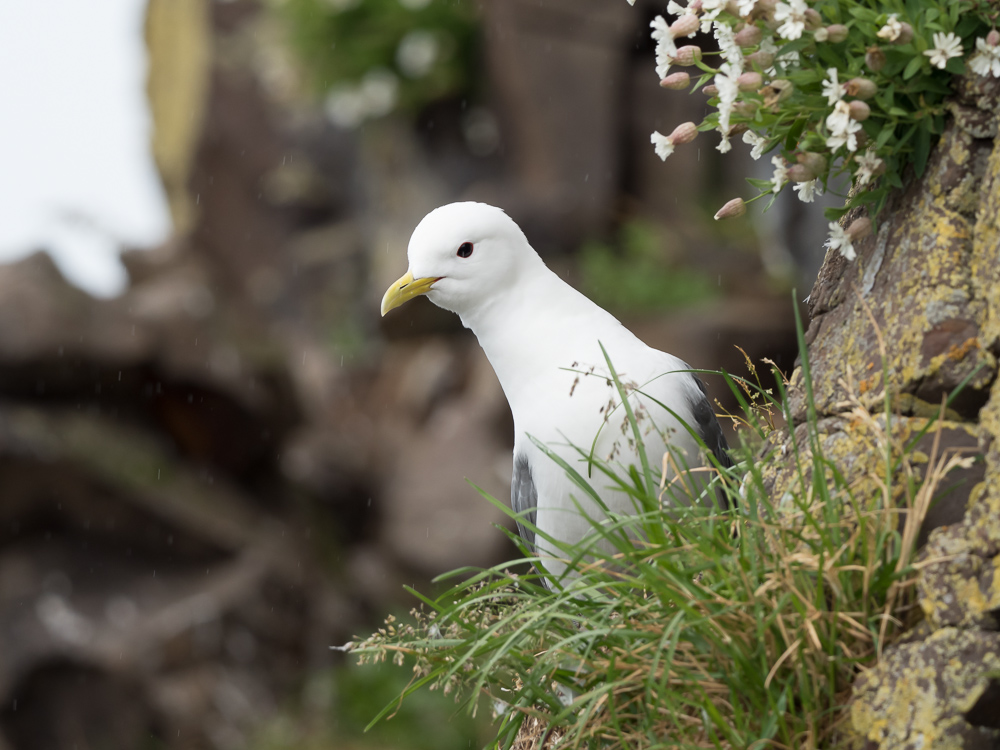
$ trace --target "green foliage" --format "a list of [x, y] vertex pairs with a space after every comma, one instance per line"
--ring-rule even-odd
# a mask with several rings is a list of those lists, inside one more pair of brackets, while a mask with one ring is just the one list
[[[697, 16], [703, 32], [712, 27], [721, 49], [693, 62], [703, 73], [690, 79], [696, 89], [710, 83], [716, 91], [710, 102], [715, 108], [698, 127], [699, 131], [718, 130], [722, 137], [719, 151], [729, 151], [729, 137], [740, 136], [754, 147], [754, 158], [775, 150], [773, 180], [750, 180], [762, 195], [774, 195], [791, 182], [804, 202], [812, 202], [815, 193], [837, 183], [830, 178], [846, 173], [855, 189], [840, 208], [826, 209], [827, 219], [837, 221], [855, 206], [865, 206], [874, 218], [885, 204], [891, 189], [902, 187], [907, 168], [919, 177], [926, 168], [931, 148], [944, 129], [953, 76], [970, 69], [974, 75], [1000, 76], [1000, 35], [994, 30], [1000, 10], [988, 0], [791, 0], [787, 3], [744, 0], [728, 4], [706, 0], [696, 9], [672, 4], [674, 12]], [[675, 47], [683, 43], [679, 21], [669, 28], [662, 17], [653, 24], [659, 76], [666, 76], [673, 65], [684, 64]], [[679, 129], [669, 137], [654, 133], [653, 142], [664, 159], [676, 146], [691, 140]], [[851, 245], [835, 230], [830, 237], [849, 259], [854, 256]], [[675, 89], [685, 86], [687, 73], [674, 73]]]
[[[484, 571], [460, 570], [442, 578], [452, 586], [435, 599], [413, 593], [423, 602], [408, 621], [391, 625], [352, 648], [362, 661], [409, 663], [415, 674], [407, 695], [428, 687], [454, 693], [475, 710], [484, 695], [493, 702], [499, 746], [544, 746], [544, 735], [561, 738], [561, 745], [610, 748], [819, 747], [832, 742], [853, 680], [904, 627], [899, 614], [912, 609], [914, 541], [937, 486], [960, 458], [918, 455], [893, 435], [887, 397], [885, 415], [874, 416], [854, 400], [846, 416], [877, 458], [864, 476], [845, 477], [838, 461], [824, 455], [815, 410], [810, 408], [803, 441], [765, 454], [744, 450], [741, 463], [727, 472], [714, 465], [717, 476], [700, 505], [666, 505], [663, 479], [651, 464], [622, 478], [582, 448], [579, 453], [635, 500], [642, 514], [591, 519], [593, 536], [574, 548], [534, 532], [570, 566], [557, 580], [510, 573], [504, 565]], [[784, 428], [774, 428], [776, 412], [791, 417], [783, 386], [777, 396], [750, 382], [727, 378], [744, 410], [745, 432], [762, 445], [780, 446], [790, 437]], [[560, 463], [583, 493], [595, 494], [579, 471]], [[784, 492], [770, 496], [776, 472], [783, 472]], [[724, 490], [726, 503], [705, 502], [717, 488]], [[927, 466], [923, 484], [912, 464]], [[544, 571], [546, 557], [533, 557], [536, 567]], [[512, 516], [504, 503], [489, 499]]]
[[579, 259], [583, 291], [598, 304], [618, 312], [647, 312], [687, 306], [710, 300], [718, 295], [719, 290], [705, 274], [686, 266], [672, 264], [664, 254], [661, 240], [652, 226], [641, 221], [632, 221], [623, 225], [619, 239], [620, 253], [607, 244], [592, 240], [582, 246]]
[[[292, 43], [303, 59], [316, 90], [323, 94], [344, 85], [357, 86], [373, 71], [391, 75], [398, 84], [398, 104], [403, 110], [414, 111], [430, 101], [470, 90], [472, 86], [472, 73], [476, 69], [477, 17], [474, 4], [465, 0], [430, 0], [426, 3], [395, 0], [284, 0], [279, 9], [288, 23]], [[432, 58], [426, 70], [407, 65], [402, 51], [409, 40]]]

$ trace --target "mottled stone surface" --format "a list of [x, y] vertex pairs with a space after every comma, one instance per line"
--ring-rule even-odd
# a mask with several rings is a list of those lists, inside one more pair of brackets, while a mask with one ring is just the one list
[[[1000, 155], [993, 153], [993, 129], [982, 125], [993, 117], [997, 86], [964, 90], [955, 105], [962, 116], [950, 122], [922, 177], [892, 199], [881, 217], [878, 232], [857, 245], [858, 259], [850, 264], [837, 253], [830, 253], [810, 296], [811, 323], [807, 335], [817, 410], [831, 414], [844, 395], [839, 381], [848, 366], [859, 380], [861, 394], [872, 408], [878, 402], [883, 368], [879, 334], [884, 342], [889, 386], [893, 395], [910, 394], [934, 404], [969, 377], [969, 383], [952, 405], [966, 418], [973, 418], [986, 401], [988, 389], [996, 373], [997, 308], [1000, 285], [1000, 247], [997, 231], [999, 192], [992, 189], [1000, 173]], [[800, 391], [794, 401], [796, 422], [805, 417], [804, 401]], [[801, 385], [801, 370], [793, 382]]]
[[973, 709], [990, 685], [990, 672], [1000, 669], [1000, 633], [945, 628], [937, 631], [924, 640], [901, 644], [888, 649], [879, 665], [861, 676], [855, 683], [855, 698], [851, 708], [850, 729], [855, 732], [856, 745], [897, 750], [984, 750], [997, 747], [1000, 742], [1000, 730], [970, 724], [965, 715]]
[[995, 528], [1000, 522], [1000, 509], [995, 501], [987, 498], [976, 503], [964, 523], [935, 530], [921, 555], [921, 562], [927, 566], [922, 569], [918, 584], [920, 605], [932, 626], [936, 628], [951, 626], [997, 630], [999, 625], [997, 617], [1000, 612], [1000, 542], [994, 537]]
[[984, 456], [982, 484], [975, 488], [969, 510], [961, 524], [938, 530], [932, 536], [922, 555], [923, 566], [919, 580], [920, 604], [933, 627], [953, 626], [996, 630], [1000, 625], [1000, 501], [1000, 443], [996, 439], [1000, 432], [1000, 379], [993, 384], [988, 404], [980, 412], [980, 448]]
[[[897, 460], [904, 446], [913, 443], [913, 450], [909, 453], [910, 471], [921, 482], [932, 459], [937, 463], [956, 453], [973, 459], [978, 453], [977, 433], [972, 425], [946, 419], [938, 421], [930, 417], [891, 417], [891, 437], [886, 434], [886, 418], [881, 414], [869, 422], [849, 416], [820, 418], [816, 428], [822, 455], [835, 466], [843, 481], [837, 485], [847, 487], [855, 498], [862, 501], [878, 494], [886, 476], [886, 442], [893, 446], [893, 460]], [[933, 529], [961, 522], [966, 513], [970, 496], [983, 479], [983, 464], [977, 461], [970, 466], [954, 466], [935, 489], [934, 500], [925, 517], [918, 542], [923, 543]], [[764, 470], [764, 481], [771, 497], [780, 498], [797, 490], [800, 474], [794, 456], [795, 448], [789, 443], [778, 448], [789, 458], [783, 462], [768, 462]], [[800, 425], [794, 433], [802, 469], [802, 476], [807, 484], [812, 482], [813, 471], [811, 442], [808, 425]], [[893, 477], [895, 503], [904, 504], [903, 493], [907, 486], [903, 466], [898, 466]]]
[[[1000, 386], [996, 382], [1000, 334], [1000, 153], [996, 147], [1000, 80], [972, 76], [955, 79], [956, 96], [947, 106], [952, 117], [922, 176], [890, 199], [875, 234], [856, 244], [858, 259], [850, 263], [838, 254], [829, 254], [809, 298], [811, 321], [806, 333], [820, 440], [825, 455], [843, 472], [856, 498], [877, 491], [880, 451], [871, 440], [878, 431], [856, 411], [843, 415], [851, 404], [881, 415], [887, 390], [893, 411], [892, 434], [905, 441], [941, 410], [943, 400], [962, 388], [946, 410], [938, 455], [960, 447], [976, 460], [942, 480], [937, 491], [945, 497], [930, 511], [918, 543], [923, 546], [918, 563], [918, 600], [926, 619], [886, 650], [881, 661], [855, 682], [849, 734], [855, 747], [890, 749], [994, 748], [1000, 746], [1000, 694], [995, 671], [1000, 668], [1000, 575]], [[793, 376], [792, 398], [797, 444], [809, 447], [804, 376], [801, 368]], [[911, 460], [916, 467], [931, 455], [930, 432], [915, 447]], [[777, 470], [771, 480], [777, 492], [794, 480], [794, 472]]]

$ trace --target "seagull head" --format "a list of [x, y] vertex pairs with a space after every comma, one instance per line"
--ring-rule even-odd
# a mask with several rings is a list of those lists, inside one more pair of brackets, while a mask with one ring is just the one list
[[408, 246], [408, 272], [390, 286], [383, 298], [381, 308], [382, 315], [417, 296], [425, 295], [436, 305], [462, 315], [474, 310], [515, 285], [520, 275], [541, 261], [518, 226], [500, 209], [483, 203], [462, 202], [445, 205], [427, 214], [414, 230]]

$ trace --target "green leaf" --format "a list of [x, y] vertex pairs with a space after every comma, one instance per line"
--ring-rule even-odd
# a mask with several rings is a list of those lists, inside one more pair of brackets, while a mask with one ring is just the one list
[[762, 192], [765, 192], [771, 189], [772, 185], [772, 181], [768, 179], [746, 178], [747, 182], [752, 186]]
[[796, 148], [799, 136], [802, 134], [808, 122], [806, 118], [798, 118], [789, 129], [785, 139], [785, 147], [788, 151], [792, 151]]
[[850, 210], [846, 207], [830, 207], [825, 209], [824, 210], [824, 216], [831, 221], [838, 221]]
[[883, 128], [881, 132], [878, 136], [875, 143], [875, 149], [876, 151], [882, 148], [893, 136], [897, 124], [893, 122], [888, 122]]
[[877, 189], [864, 191], [856, 193], [850, 202], [849, 206], [853, 208], [860, 205], [869, 205], [879, 202], [887, 191], [883, 186]]
[[965, 71], [965, 60], [961, 57], [953, 57], [948, 60], [946, 64], [945, 70], [950, 73], [955, 74], [963, 74]]
[[801, 141], [800, 146], [803, 151], [820, 152], [825, 150], [826, 146], [825, 139], [820, 134], [815, 131], [809, 131]]
[[879, 13], [869, 8], [854, 6], [849, 9], [850, 14], [858, 21], [866, 21], [873, 24], [877, 23]]
[[959, 36], [964, 39], [971, 36], [982, 24], [981, 18], [974, 14], [969, 14], [960, 19], [955, 28], [955, 33]]
[[[918, 56], [914, 56], [907, 65], [903, 73], [903, 79], [906, 80], [912, 79], [920, 69], [924, 61], [924, 57], [922, 55]], [[894, 110], [898, 108], [892, 108], [889, 114], [895, 114]]]

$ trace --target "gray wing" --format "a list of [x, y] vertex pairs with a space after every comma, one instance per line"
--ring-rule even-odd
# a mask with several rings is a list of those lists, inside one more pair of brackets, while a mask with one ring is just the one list
[[721, 466], [726, 469], [733, 465], [728, 452], [729, 447], [708, 397], [704, 384], [698, 377], [693, 376], [701, 397], [695, 399], [691, 406], [692, 413], [695, 420], [694, 428], [708, 448], [715, 456]]
[[[533, 525], [536, 519], [537, 497], [537, 491], [533, 482], [530, 466], [526, 455], [515, 455], [511, 489], [511, 506], [516, 513], [523, 514], [525, 519]], [[533, 531], [525, 527], [522, 523], [517, 522], [518, 530], [521, 536], [533, 550], [534, 547], [535, 535]]]

